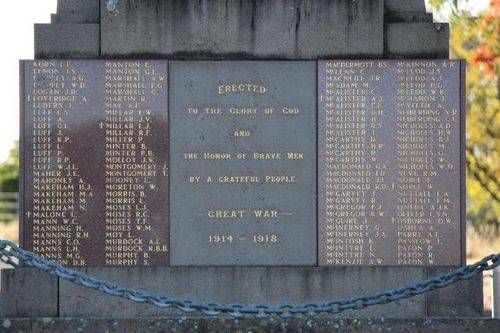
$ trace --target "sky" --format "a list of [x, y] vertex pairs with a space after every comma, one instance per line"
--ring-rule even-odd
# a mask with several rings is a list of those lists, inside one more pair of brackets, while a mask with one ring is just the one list
[[[50, 13], [55, 13], [57, 0], [11, 0], [3, 2], [0, 14], [0, 43], [3, 47], [0, 53], [0, 91], [2, 95], [2, 102], [0, 112], [0, 162], [6, 159], [10, 149], [19, 136], [19, 67], [18, 63], [20, 59], [34, 59], [33, 23], [50, 23]], [[479, 11], [487, 6], [490, 0], [461, 0], [461, 6], [475, 11]], [[436, 16], [436, 21], [446, 21], [448, 12], [446, 8]]]
[[50, 13], [55, 13], [56, 9], [57, 0], [12, 0], [10, 1], [3, 1], [0, 13], [0, 45], [2, 45], [2, 49], [0, 53], [0, 85], [1, 98], [0, 119], [0, 162], [6, 158], [13, 143], [19, 136], [19, 59], [33, 59], [34, 55], [33, 26], [34, 23], [50, 23]]

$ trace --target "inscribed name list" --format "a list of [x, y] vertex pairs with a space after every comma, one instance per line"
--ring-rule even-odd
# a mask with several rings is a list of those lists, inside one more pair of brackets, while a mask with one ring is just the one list
[[22, 111], [21, 116], [21, 150], [22, 172], [21, 206], [22, 218], [21, 242], [25, 248], [46, 258], [70, 266], [159, 266], [168, 264], [168, 136], [167, 63], [163, 61], [136, 61], [36, 60], [21, 62]]
[[463, 154], [464, 124], [463, 111], [463, 65], [460, 61], [434, 60], [402, 61], [318, 61], [318, 140], [319, 144], [318, 175], [319, 265], [404, 265], [413, 266], [458, 265], [464, 261], [464, 177]]

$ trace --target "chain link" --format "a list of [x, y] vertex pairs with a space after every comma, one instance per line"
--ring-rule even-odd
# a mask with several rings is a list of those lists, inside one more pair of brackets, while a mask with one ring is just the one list
[[56, 262], [46, 260], [35, 254], [19, 247], [10, 241], [0, 240], [0, 261], [16, 266], [16, 260], [29, 266], [37, 268], [62, 279], [70, 281], [77, 285], [96, 290], [109, 295], [123, 298], [138, 303], [147, 303], [160, 308], [173, 308], [187, 313], [197, 311], [209, 316], [219, 316], [225, 314], [237, 319], [246, 316], [254, 316], [260, 318], [276, 315], [286, 318], [298, 315], [314, 316], [326, 313], [331, 314], [337, 314], [347, 310], [358, 310], [369, 306], [388, 303], [423, 294], [436, 289], [442, 288], [461, 280], [467, 280], [484, 271], [491, 270], [500, 265], [500, 253], [490, 255], [476, 263], [462, 267], [410, 285], [397, 289], [383, 291], [376, 294], [360, 296], [345, 300], [333, 300], [325, 302], [309, 302], [302, 304], [283, 303], [275, 306], [266, 304], [261, 304], [250, 306], [235, 303], [226, 305], [216, 302], [200, 302], [187, 298], [180, 298], [161, 293], [155, 294], [140, 289], [128, 288], [86, 274], [77, 270], [66, 268]]
[[112, 12], [113, 11], [116, 9], [116, 5], [118, 4], [119, 0], [108, 0], [107, 3], [106, 7], [108, 11]]

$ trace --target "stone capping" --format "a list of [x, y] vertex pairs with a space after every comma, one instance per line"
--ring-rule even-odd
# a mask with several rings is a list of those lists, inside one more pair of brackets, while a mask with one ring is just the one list
[[390, 23], [385, 25], [385, 58], [405, 59], [410, 56], [416, 59], [449, 59], [449, 25], [437, 23]]
[[99, 0], [58, 0], [57, 5], [57, 13], [53, 22], [54, 23], [99, 23], [100, 17]]
[[398, 12], [425, 12], [426, 10], [425, 2], [421, 0], [385, 0], [385, 8], [387, 11]]
[[100, 24], [66, 23], [57, 23], [55, 24], [35, 24], [34, 30], [35, 56], [36, 59], [59, 58], [97, 58], [100, 54], [99, 36]]
[[101, 55], [108, 57], [156, 57], [187, 60], [196, 59], [211, 60], [240, 59], [311, 59], [338, 57], [347, 58], [380, 58], [383, 54], [383, 0], [339, 0], [335, 1], [325, 0], [306, 1], [274, 0], [239, 1], [215, 0], [187, 1], [181, 2], [173, 0], [138, 2], [131, 0], [121, 0], [115, 12], [108, 12], [103, 3], [101, 7]]
[[[249, 16], [257, 15], [251, 25], [262, 26], [262, 31], [255, 35], [255, 39], [245, 39], [245, 34], [232, 41], [233, 36], [214, 26], [214, 31], [202, 38], [205, 42], [184, 37], [171, 42], [172, 35], [158, 35], [158, 29], [150, 29], [148, 34], [135, 30], [125, 31], [128, 37], [121, 42], [119, 36], [124, 34], [123, 28], [107, 33], [106, 29], [112, 29], [118, 20], [127, 20], [129, 25], [137, 15], [123, 16], [124, 9], [134, 0], [121, 0], [116, 11], [111, 13], [106, 9], [106, 0], [58, 0], [58, 13], [51, 16], [51, 24], [45, 27], [35, 25], [35, 58], [96, 58], [100, 57], [123, 58], [214, 59], [318, 59], [417, 58], [446, 58], [447, 33], [437, 34], [432, 30], [448, 29], [446, 24], [432, 24], [432, 14], [426, 12], [424, 0], [364, 0], [355, 3], [348, 0], [331, 1], [321, 0], [314, 4], [318, 7], [327, 6], [320, 11], [330, 8], [331, 15], [348, 8], [350, 20], [342, 21], [337, 18], [333, 21], [342, 33], [330, 35], [326, 34], [327, 30], [318, 30], [318, 23], [311, 24], [317, 18], [321, 22], [307, 2], [300, 2], [297, 11], [289, 12], [283, 11], [280, 20], [264, 25], [267, 13], [276, 11], [267, 10], [258, 15], [258, 7], [234, 7], [235, 15], [241, 10], [248, 10]], [[172, 17], [169, 24], [157, 22], [166, 29], [173, 29], [172, 34], [177, 35], [182, 32], [183, 21], [175, 21]], [[280, 39], [285, 38], [282, 43], [274, 42], [263, 32], [277, 32]], [[233, 16], [232, 26], [243, 25], [245, 16]], [[293, 33], [288, 37], [287, 29], [283, 30], [283, 26], [289, 27], [296, 26], [299, 34], [293, 37]], [[261, 0], [253, 2], [256, 6], [268, 4], [272, 0]], [[165, 0], [160, 7], [173, 6], [173, 0]], [[391, 24], [407, 24], [407, 27], [397, 26], [401, 33], [395, 33], [395, 27]], [[226, 0], [210, 0], [213, 5], [226, 3]], [[345, 41], [343, 35], [345, 26], [350, 27], [347, 32], [349, 36]], [[415, 28], [417, 23], [427, 24], [428, 28]], [[200, 28], [199, 33], [207, 33], [207, 28]], [[280, 0], [285, 7], [288, 0]], [[215, 39], [211, 40], [212, 36], [219, 36], [220, 40]], [[277, 44], [282, 44], [281, 50], [276, 48]], [[202, 5], [209, 0], [201, 0]], [[155, 15], [157, 7], [150, 15]], [[164, 43], [173, 43], [169, 47]]]
[[384, 23], [413, 23], [424, 22], [433, 23], [433, 14], [424, 12], [385, 12]]

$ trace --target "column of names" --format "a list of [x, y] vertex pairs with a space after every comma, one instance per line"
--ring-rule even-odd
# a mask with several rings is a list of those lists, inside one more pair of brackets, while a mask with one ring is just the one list
[[[321, 265], [393, 265], [426, 266], [451, 262], [460, 263], [463, 258], [461, 247], [462, 219], [461, 210], [463, 171], [461, 165], [461, 140], [460, 63], [452, 61], [319, 61], [319, 143], [319, 261]], [[455, 247], [455, 253], [447, 252], [448, 247]]]
[[168, 264], [168, 133], [167, 64], [161, 61], [87, 61], [83, 60], [51, 61], [22, 62], [24, 98], [24, 160], [25, 177], [24, 186], [25, 213], [23, 246], [47, 258], [69, 266], [158, 266]]

